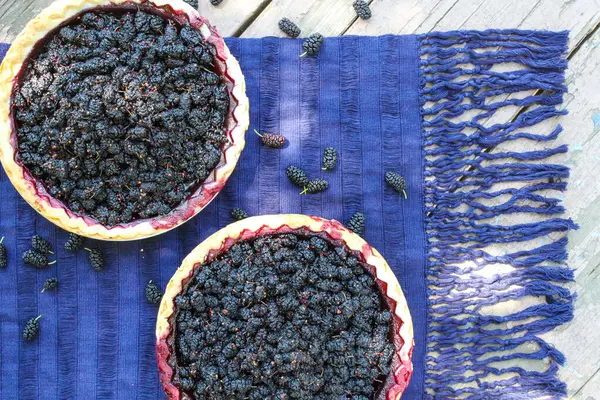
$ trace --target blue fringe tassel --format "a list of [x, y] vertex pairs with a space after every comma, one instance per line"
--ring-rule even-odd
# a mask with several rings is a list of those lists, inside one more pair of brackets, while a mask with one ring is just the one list
[[[425, 219], [428, 242], [428, 335], [425, 385], [428, 399], [507, 399], [558, 398], [566, 396], [566, 385], [557, 379], [558, 366], [565, 362], [564, 355], [538, 336], [572, 319], [575, 295], [563, 285], [574, 280], [573, 271], [566, 266], [566, 232], [577, 227], [572, 221], [561, 217], [565, 210], [556, 194], [565, 190], [569, 170], [565, 166], [547, 162], [549, 157], [568, 152], [566, 145], [527, 151], [490, 151], [493, 147], [513, 141], [548, 143], [556, 139], [562, 130], [559, 125], [548, 133], [528, 131], [545, 121], [565, 113], [560, 107], [566, 88], [564, 81], [568, 33], [512, 30], [490, 30], [431, 33], [420, 36], [421, 76], [421, 111], [423, 116], [425, 171]], [[508, 123], [486, 123], [500, 110], [509, 106], [525, 109]], [[511, 314], [496, 310], [499, 303], [522, 300], [536, 298]], [[515, 251], [501, 255], [490, 253], [490, 246], [508, 243]], [[513, 214], [519, 218], [519, 223], [501, 225], [499, 217]], [[551, 242], [531, 249], [531, 240], [552, 237]], [[525, 367], [525, 360], [537, 360], [544, 368]], [[494, 199], [497, 205], [486, 205]]]

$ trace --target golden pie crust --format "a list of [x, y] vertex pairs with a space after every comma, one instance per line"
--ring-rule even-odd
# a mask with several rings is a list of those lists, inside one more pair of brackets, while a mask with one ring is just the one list
[[386, 400], [396, 400], [400, 399], [409, 382], [412, 372], [412, 354], [414, 343], [412, 319], [403, 292], [395, 275], [381, 254], [364, 240], [337, 221], [302, 215], [286, 214], [253, 217], [231, 224], [212, 235], [195, 248], [184, 260], [167, 285], [158, 313], [156, 329], [156, 348], [160, 379], [167, 396], [172, 399], [180, 399], [179, 389], [172, 384], [173, 370], [169, 364], [170, 352], [171, 328], [170, 321], [175, 312], [175, 299], [183, 290], [188, 280], [195, 275], [196, 269], [238, 239], [247, 240], [259, 235], [274, 233], [293, 232], [302, 229], [317, 233], [324, 233], [332, 240], [343, 241], [349, 249], [362, 255], [363, 262], [373, 268], [379, 288], [390, 304], [396, 304], [391, 311], [400, 323], [394, 325], [396, 350], [392, 363], [392, 371], [385, 384], [382, 394]]
[[[178, 226], [199, 213], [221, 190], [234, 169], [245, 145], [245, 133], [249, 124], [249, 103], [245, 93], [245, 82], [239, 63], [230, 53], [223, 39], [214, 28], [189, 5], [181, 0], [58, 0], [45, 9], [36, 17], [29, 22], [13, 43], [0, 66], [0, 160], [11, 182], [24, 199], [43, 216], [58, 226], [68, 231], [91, 238], [117, 241], [138, 239], [159, 234]], [[42, 186], [20, 165], [15, 161], [16, 143], [11, 112], [11, 97], [14, 83], [18, 77], [23, 65], [38, 42], [54, 29], [82, 12], [104, 7], [131, 7], [158, 10], [164, 15], [178, 19], [184, 18], [193, 26], [199, 29], [206, 40], [214, 44], [217, 50], [216, 58], [222, 73], [229, 81], [229, 89], [231, 104], [226, 126], [231, 144], [224, 149], [220, 162], [200, 188], [187, 200], [167, 215], [151, 219], [135, 221], [131, 223], [108, 228], [91, 218], [68, 211], [63, 204], [49, 195]]]

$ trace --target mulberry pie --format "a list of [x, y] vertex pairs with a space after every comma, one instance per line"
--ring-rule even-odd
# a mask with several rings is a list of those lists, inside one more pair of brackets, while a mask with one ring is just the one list
[[156, 234], [182, 223], [196, 214], [220, 191], [234, 168], [244, 145], [244, 134], [248, 124], [248, 101], [245, 95], [245, 83], [238, 64], [217, 32], [191, 7], [180, 0], [62, 0], [54, 3], [29, 23], [13, 44], [0, 69], [0, 153], [3, 165], [14, 186], [31, 205], [48, 219], [67, 230], [84, 236], [115, 240], [135, 239]]
[[402, 291], [393, 273], [381, 255], [358, 236], [335, 221], [300, 215], [275, 215], [248, 218], [230, 225], [208, 238], [189, 255], [169, 282], [160, 307], [157, 323], [157, 354], [161, 383], [170, 399], [379, 399], [396, 400], [400, 398], [411, 376], [413, 339], [411, 319]]

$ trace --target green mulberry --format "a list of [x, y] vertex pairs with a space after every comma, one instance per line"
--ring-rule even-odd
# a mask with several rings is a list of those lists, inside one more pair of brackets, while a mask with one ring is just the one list
[[234, 208], [231, 212], [231, 216], [235, 219], [233, 220], [239, 221], [249, 217], [249, 216], [243, 209], [239, 208]]
[[327, 147], [324, 152], [323, 160], [322, 162], [323, 166], [322, 170], [332, 170], [336, 167], [338, 159], [338, 154], [335, 148], [331, 147]]
[[93, 269], [97, 271], [102, 271], [104, 268], [104, 260], [102, 252], [98, 249], [93, 249], [85, 248], [83, 249], [89, 252], [89, 258], [90, 264]]
[[386, 183], [390, 186], [397, 192], [404, 195], [405, 199], [408, 197], [406, 191], [407, 187], [405, 179], [400, 175], [394, 172], [388, 171], [385, 175], [385, 179]]
[[32, 340], [36, 338], [38, 334], [40, 326], [40, 324], [39, 319], [43, 316], [41, 315], [37, 316], [39, 317], [32, 318], [28, 321], [24, 328], [22, 333], [25, 340]]
[[319, 52], [325, 38], [319, 33], [314, 33], [307, 38], [302, 45], [305, 52], [300, 56], [302, 57], [306, 55], [315, 55]]
[[161, 300], [164, 293], [162, 291], [151, 279], [147, 285], [145, 289], [146, 300], [147, 299], [149, 303], [154, 304], [159, 304]]
[[351, 217], [346, 225], [350, 230], [359, 235], [361, 235], [364, 233], [365, 225], [365, 219], [364, 214], [360, 213], [356, 213]]
[[50, 278], [45, 281], [43, 286], [42, 293], [47, 290], [52, 290], [58, 287], [58, 279], [56, 278]]
[[286, 174], [289, 180], [297, 186], [303, 188], [304, 188], [309, 184], [309, 179], [306, 173], [300, 168], [293, 165], [291, 165], [286, 168]]

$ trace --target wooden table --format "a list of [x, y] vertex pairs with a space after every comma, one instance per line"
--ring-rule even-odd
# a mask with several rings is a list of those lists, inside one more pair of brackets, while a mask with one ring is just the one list
[[[211, 6], [208, 0], [200, 0], [200, 12], [214, 24], [224, 36], [259, 37], [272, 35], [281, 36], [276, 22], [285, 15], [300, 25], [305, 35], [318, 31], [327, 36], [354, 34], [367, 35], [420, 33], [436, 30], [504, 28], [571, 30], [569, 59], [571, 64], [567, 76], [569, 91], [564, 105], [571, 113], [559, 120], [565, 129], [559, 140], [548, 145], [570, 144], [571, 152], [562, 160], [573, 170], [569, 189], [564, 198], [570, 215], [582, 228], [570, 234], [570, 266], [576, 269], [577, 282], [572, 288], [578, 292], [574, 321], [546, 335], [545, 338], [566, 354], [568, 364], [561, 369], [560, 376], [568, 385], [570, 398], [582, 400], [600, 400], [600, 127], [600, 0], [371, 0], [373, 19], [366, 21], [358, 20], [351, 6], [352, 0], [226, 0], [218, 7]], [[27, 22], [52, 0], [0, 0], [0, 42], [10, 42]], [[501, 118], [509, 121], [518, 111], [504, 113]]]

